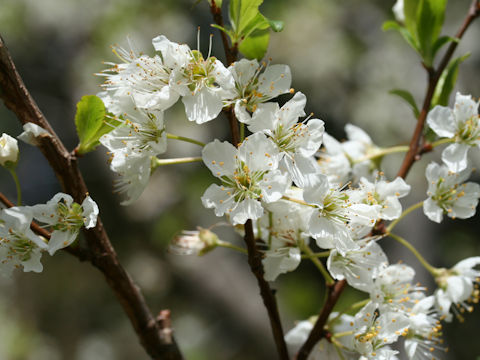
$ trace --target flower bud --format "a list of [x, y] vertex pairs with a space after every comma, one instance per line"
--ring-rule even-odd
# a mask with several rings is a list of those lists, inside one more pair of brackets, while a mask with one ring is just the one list
[[18, 158], [18, 154], [19, 152], [18, 147], [17, 140], [7, 134], [3, 133], [0, 139], [0, 165], [7, 167], [15, 166], [17, 162]]
[[198, 230], [194, 231], [185, 230], [179, 235], [175, 236], [170, 246], [170, 251], [178, 255], [191, 255], [195, 254], [200, 256], [214, 249], [218, 245], [219, 241], [218, 236], [214, 233], [208, 229], [200, 228], [199, 226]]

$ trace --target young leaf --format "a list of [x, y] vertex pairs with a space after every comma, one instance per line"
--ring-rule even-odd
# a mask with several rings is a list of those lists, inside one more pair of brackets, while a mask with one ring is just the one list
[[388, 93], [398, 96], [408, 103], [410, 106], [415, 116], [415, 118], [418, 118], [419, 112], [419, 110], [417, 106], [414, 98], [412, 94], [409, 92], [405, 90], [399, 89], [394, 89], [390, 91]]
[[233, 32], [237, 35], [237, 39], [244, 35], [244, 30], [249, 24], [259, 13], [258, 7], [262, 4], [263, 0], [231, 0], [229, 10], [230, 21], [232, 26]]
[[443, 25], [446, 4], [446, 0], [420, 0], [418, 9], [417, 20], [417, 30], [418, 40], [424, 62], [427, 66], [431, 66], [433, 64], [434, 52], [433, 53], [434, 46], [437, 41]]
[[93, 150], [99, 143], [99, 138], [113, 129], [113, 127], [105, 123], [106, 111], [103, 101], [95, 95], [88, 95], [83, 97], [77, 104], [77, 111], [75, 117], [75, 122], [78, 136], [80, 141], [77, 147], [77, 153], [83, 154]]
[[419, 50], [418, 44], [417, 44], [415, 39], [412, 35], [408, 30], [408, 29], [398, 23], [399, 22], [389, 20], [384, 22], [382, 28], [385, 31], [391, 30], [395, 30], [399, 32], [406, 41], [414, 50], [418, 52]]
[[240, 43], [239, 48], [240, 52], [246, 57], [250, 59], [254, 59], [261, 60], [264, 56], [267, 50], [269, 41], [270, 34], [268, 29], [265, 30], [256, 31], [250, 35], [250, 36]]
[[468, 53], [451, 61], [447, 67], [442, 73], [435, 90], [434, 96], [432, 102], [432, 107], [437, 105], [448, 106], [449, 97], [454, 88], [458, 75], [459, 65], [466, 59], [471, 55]]

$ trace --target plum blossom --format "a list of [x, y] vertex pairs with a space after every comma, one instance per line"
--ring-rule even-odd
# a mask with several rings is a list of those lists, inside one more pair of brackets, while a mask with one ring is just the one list
[[347, 251], [343, 257], [337, 250], [333, 249], [327, 261], [327, 267], [332, 277], [338, 280], [346, 279], [349, 285], [362, 291], [368, 292], [372, 289], [374, 280], [380, 270], [381, 270], [388, 264], [388, 260], [382, 249], [373, 238], [367, 238], [356, 242], [359, 248], [354, 250]]
[[363, 203], [371, 205], [380, 205], [378, 212], [378, 218], [386, 220], [393, 220], [399, 218], [402, 212], [402, 206], [398, 199], [406, 196], [410, 191], [410, 187], [402, 178], [398, 177], [393, 181], [389, 182], [382, 180], [371, 182], [367, 179], [362, 177], [359, 182], [359, 188], [353, 191], [349, 191], [349, 195], [351, 200], [358, 203]]
[[253, 114], [251, 123], [247, 128], [253, 132], [262, 132], [269, 136], [276, 145], [281, 156], [280, 167], [285, 168], [291, 176], [293, 181], [300, 187], [311, 186], [316, 176], [319, 172], [319, 168], [313, 156], [318, 150], [321, 144], [324, 131], [324, 121], [317, 119], [311, 119], [304, 123], [297, 123], [299, 117], [305, 115], [304, 110], [306, 99], [305, 95], [299, 92], [293, 98], [280, 108], [277, 103], [271, 103], [265, 104]]
[[29, 207], [34, 219], [44, 224], [52, 226], [53, 230], [48, 245], [48, 251], [51, 256], [58, 250], [69, 246], [75, 241], [79, 233], [80, 228], [84, 226], [87, 229], [95, 227], [99, 210], [97, 205], [90, 196], [86, 196], [82, 204], [75, 203], [70, 195], [63, 193], [57, 193], [54, 197], [45, 204], [40, 204]]
[[467, 168], [468, 164], [467, 154], [470, 147], [480, 147], [480, 127], [478, 110], [479, 102], [474, 101], [470, 95], [463, 95], [457, 92], [456, 96], [454, 109], [438, 105], [430, 111], [427, 118], [427, 122], [429, 126], [439, 137], [452, 139], [453, 143], [444, 149], [442, 153], [442, 160], [448, 167], [450, 171], [459, 172]]
[[270, 65], [264, 64], [260, 65], [256, 59], [252, 60], [242, 59], [231, 65], [228, 69], [232, 74], [235, 82], [235, 97], [231, 100], [234, 105], [235, 114], [239, 121], [250, 125], [252, 119], [251, 114], [264, 105], [262, 104], [282, 94], [290, 92], [291, 80], [291, 75], [290, 68], [286, 65]]
[[202, 202], [205, 207], [214, 209], [217, 216], [228, 214], [233, 225], [244, 224], [248, 219], [257, 220], [263, 215], [263, 208], [260, 201], [267, 203], [279, 200], [286, 191], [290, 183], [287, 175], [283, 174], [278, 170], [279, 154], [274, 143], [261, 133], [255, 133], [244, 140], [238, 149], [229, 143], [216, 140], [206, 145], [202, 152], [203, 161], [215, 176], [222, 180], [222, 186], [213, 184], [207, 189], [202, 197]]
[[331, 185], [325, 176], [319, 175], [317, 179], [317, 184], [311, 187], [306, 188], [304, 192], [304, 198], [307, 203], [314, 206], [315, 210], [309, 220], [309, 233], [316, 240], [318, 247], [326, 249], [337, 249], [341, 255], [345, 255], [347, 251], [357, 250], [360, 246], [354, 242], [352, 236], [366, 235], [373, 226], [378, 216], [378, 205], [370, 205], [351, 202], [348, 193], [340, 188]]
[[48, 247], [47, 243], [33, 232], [30, 227], [33, 217], [32, 211], [26, 207], [12, 207], [12, 208], [1, 210], [0, 215], [0, 273], [5, 276], [10, 276], [14, 268], [18, 268], [22, 266], [24, 272], [41, 272], [43, 267], [40, 261], [42, 254]]
[[470, 182], [464, 183], [469, 177], [471, 173], [471, 168], [466, 168], [458, 173], [453, 173], [444, 165], [439, 165], [432, 161], [426, 168], [426, 177], [428, 181], [428, 187], [427, 194], [429, 197], [423, 202], [423, 209], [426, 216], [433, 221], [439, 223], [443, 220], [443, 215], [446, 214], [453, 219], [457, 218], [464, 219], [471, 217], [475, 214], [476, 208], [480, 194], [480, 185], [476, 183]]
[[480, 257], [470, 257], [459, 262], [452, 269], [442, 269], [436, 279], [436, 281], [439, 287], [435, 292], [436, 303], [440, 313], [445, 317], [447, 321], [451, 321], [451, 316], [450, 309], [458, 317], [462, 320], [461, 313], [466, 310], [470, 312], [474, 310], [471, 302], [477, 303], [480, 299], [480, 292], [478, 288], [480, 275], [480, 271], [473, 269], [480, 264]]

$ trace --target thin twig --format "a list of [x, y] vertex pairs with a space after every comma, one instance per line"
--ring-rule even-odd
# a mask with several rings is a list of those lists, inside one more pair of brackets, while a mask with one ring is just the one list
[[[426, 68], [428, 75], [428, 84], [425, 97], [422, 108], [418, 117], [416, 127], [409, 145], [409, 150], [406, 154], [397, 176], [404, 178], [406, 177], [414, 162], [420, 159], [421, 151], [422, 150], [421, 141], [424, 127], [427, 116], [430, 109], [432, 99], [438, 82], [443, 72], [449, 63], [452, 56], [458, 45], [458, 41], [452, 41], [449, 46], [438, 66], [437, 69], [430, 68]], [[462, 25], [455, 36], [457, 39], [461, 39], [473, 20], [480, 15], [480, 3], [478, 0], [474, 0], [471, 5]]]
[[[143, 346], [152, 359], [170, 359], [174, 360], [183, 359], [179, 349], [172, 336], [168, 342], [162, 335], [162, 322], [158, 322], [153, 316], [139, 288], [122, 266], [103, 226], [102, 221], [98, 218], [96, 227], [88, 230], [83, 229], [89, 250], [92, 255], [90, 262], [103, 273], [107, 281], [130, 320]], [[2, 38], [0, 36], [0, 96], [8, 108], [14, 112], [22, 124], [32, 122], [46, 129], [49, 134], [36, 138], [39, 142], [38, 146], [54, 171], [64, 191], [72, 196], [76, 202], [81, 203], [89, 191], [79, 170], [76, 156], [68, 151], [55, 133], [29, 93], [16, 69]]]

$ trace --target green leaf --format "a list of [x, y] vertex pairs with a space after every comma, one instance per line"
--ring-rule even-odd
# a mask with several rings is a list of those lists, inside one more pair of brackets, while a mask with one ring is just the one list
[[256, 31], [250, 36], [240, 43], [239, 48], [240, 52], [246, 57], [250, 59], [256, 59], [261, 60], [264, 56], [268, 48], [269, 40], [270, 35], [268, 30], [264, 30]]
[[447, 106], [448, 104], [450, 95], [453, 90], [458, 76], [459, 66], [462, 62], [470, 56], [470, 52], [451, 61], [445, 70], [443, 71], [435, 89], [434, 96], [432, 100], [432, 107], [438, 105]]
[[391, 21], [385, 21], [383, 24], [382, 29], [385, 31], [391, 30], [395, 30], [399, 32], [406, 41], [414, 50], [418, 52], [419, 47], [418, 46], [415, 39], [408, 30], [408, 29], [398, 23], [398, 22], [389, 20]]
[[443, 36], [439, 38], [438, 38], [434, 44], [432, 51], [434, 57], [436, 54], [442, 47], [450, 42], [459, 42], [459, 39], [453, 37], [447, 36]]
[[419, 112], [419, 110], [417, 106], [414, 98], [412, 94], [408, 91], [400, 89], [394, 89], [390, 91], [388, 93], [398, 96], [408, 103], [410, 106], [415, 116], [415, 118], [418, 118]]
[[404, 6], [405, 24], [408, 31], [416, 41], [417, 39], [417, 14], [418, 8], [420, 1], [418, 0], [404, 0]]
[[267, 19], [271, 28], [274, 32], [281, 32], [284, 28], [284, 22], [279, 20], [273, 20]]
[[232, 26], [233, 31], [237, 36], [239, 38], [244, 34], [244, 30], [255, 17], [260, 14], [258, 8], [263, 2], [263, 0], [231, 0], [229, 10], [230, 21]]
[[417, 30], [418, 40], [420, 47], [422, 57], [426, 66], [431, 66], [433, 63], [434, 54], [433, 50], [441, 31], [443, 24], [446, 4], [446, 0], [420, 0], [417, 16]]
[[88, 95], [83, 97], [77, 104], [77, 111], [75, 117], [75, 122], [78, 136], [80, 141], [77, 147], [77, 153], [84, 154], [95, 149], [95, 147], [99, 145], [99, 138], [114, 129], [111, 125], [105, 123], [106, 111], [103, 101], [95, 95]]

